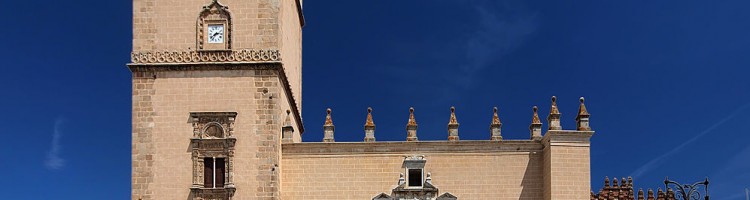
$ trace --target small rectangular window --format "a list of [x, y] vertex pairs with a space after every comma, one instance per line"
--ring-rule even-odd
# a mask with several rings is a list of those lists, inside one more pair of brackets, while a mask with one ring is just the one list
[[217, 158], [205, 157], [204, 160], [204, 188], [224, 188], [225, 168], [225, 158]]
[[223, 188], [224, 186], [224, 181], [225, 167], [224, 158], [216, 158], [216, 163], [215, 161], [216, 166], [215, 177], [216, 177], [215, 182], [215, 187], [218, 188]]
[[213, 188], [213, 159], [209, 157], [208, 158], [204, 158], [204, 188]]
[[408, 169], [408, 186], [413, 187], [421, 187], [422, 185], [422, 169]]

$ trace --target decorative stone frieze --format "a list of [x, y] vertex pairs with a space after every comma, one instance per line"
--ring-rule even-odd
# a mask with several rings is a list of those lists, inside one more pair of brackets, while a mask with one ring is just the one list
[[280, 50], [270, 50], [243, 49], [241, 50], [202, 51], [157, 51], [135, 52], [131, 52], [131, 64], [163, 64], [200, 63], [231, 62], [256, 62], [277, 61], [281, 61]]
[[215, 189], [211, 188], [191, 188], [191, 192], [192, 192], [194, 197], [192, 198], [195, 200], [218, 200], [231, 199], [231, 198], [236, 190], [235, 188], [219, 188]]
[[195, 113], [190, 113], [191, 121], [193, 128], [193, 138], [201, 139], [208, 138], [228, 138], [233, 136], [234, 127], [234, 123], [237, 113], [235, 112], [193, 112]]

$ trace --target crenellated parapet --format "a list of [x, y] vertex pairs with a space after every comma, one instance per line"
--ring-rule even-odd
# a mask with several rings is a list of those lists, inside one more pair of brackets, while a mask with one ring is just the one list
[[[460, 139], [461, 123], [465, 113], [458, 107], [452, 106], [445, 110], [445, 124], [438, 125], [446, 131], [438, 133], [445, 137], [436, 141], [419, 140], [416, 108], [404, 109], [401, 117], [407, 122], [400, 128], [406, 128], [406, 133], [400, 132], [401, 141], [377, 141], [375, 120], [382, 117], [398, 120], [399, 116], [380, 116], [370, 108], [361, 113], [363, 118], [361, 141], [343, 141], [334, 139], [334, 122], [331, 109], [327, 109], [321, 121], [324, 136], [321, 142], [287, 142], [282, 145], [282, 166], [294, 166], [281, 168], [286, 194], [296, 195], [294, 191], [306, 191], [310, 184], [306, 181], [294, 180], [314, 180], [318, 191], [334, 191], [365, 182], [366, 187], [356, 187], [344, 198], [325, 198], [330, 199], [500, 199], [495, 197], [507, 196], [516, 199], [589, 199], [591, 191], [590, 170], [590, 138], [593, 134], [590, 128], [581, 131], [571, 125], [567, 131], [560, 125], [562, 120], [588, 120], [588, 112], [581, 116], [563, 116], [564, 109], [558, 107], [557, 97], [552, 97], [550, 113], [540, 113], [536, 105], [529, 114], [521, 118], [530, 117], [530, 136], [519, 134], [519, 139], [502, 132], [504, 116], [496, 106], [487, 111], [485, 125], [489, 130], [486, 139], [472, 140]], [[466, 190], [479, 186], [493, 189], [483, 191], [480, 195]], [[546, 115], [550, 127], [543, 127], [542, 114]], [[286, 135], [291, 135], [292, 128], [282, 128]], [[615, 194], [628, 196], [633, 191], [621, 192]], [[391, 181], [384, 182], [380, 177], [391, 177]], [[427, 165], [413, 163], [430, 160]]]
[[604, 186], [600, 189], [598, 193], [591, 192], [590, 200], [608, 200], [612, 199], [627, 200], [675, 200], [675, 194], [673, 190], [669, 189], [665, 192], [660, 187], [655, 194], [652, 189], [648, 189], [644, 195], [644, 189], [639, 189], [636, 195], [633, 186], [633, 181], [632, 177], [624, 178], [621, 179], [620, 183], [618, 183], [618, 179], [614, 178], [610, 186], [610, 179], [607, 177], [605, 177]]
[[[547, 117], [548, 126], [547, 133], [543, 133], [543, 124], [539, 116], [537, 105], [532, 107], [533, 112], [531, 122], [529, 126], [530, 136], [528, 140], [542, 142], [547, 135], [554, 134], [569, 138], [571, 136], [576, 137], [579, 135], [587, 142], [593, 132], [589, 125], [589, 119], [590, 115], [587, 111], [583, 102], [583, 97], [580, 98], [579, 110], [575, 119], [577, 124], [575, 130], [563, 130], [561, 123], [561, 119], [562, 115], [557, 105], [557, 98], [552, 95], [550, 112]], [[459, 129], [459, 123], [457, 117], [456, 107], [450, 106], [450, 113], [447, 125], [447, 141], [456, 142], [460, 142]], [[503, 141], [504, 138], [501, 131], [502, 123], [499, 116], [497, 107], [493, 107], [493, 112], [489, 126], [489, 140], [494, 141]], [[415, 109], [410, 106], [408, 119], [406, 125], [406, 142], [413, 142], [419, 141], [417, 135], [418, 125], [415, 116]], [[373, 109], [368, 107], [366, 118], [364, 125], [364, 142], [375, 142], [375, 124], [373, 118]], [[334, 135], [334, 127], [331, 115], [331, 109], [328, 108], [323, 127], [324, 137], [323, 142], [335, 142]]]

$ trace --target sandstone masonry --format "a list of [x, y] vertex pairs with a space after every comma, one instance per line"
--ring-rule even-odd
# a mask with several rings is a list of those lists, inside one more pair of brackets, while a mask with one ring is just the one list
[[[542, 122], [535, 106], [532, 116], [529, 138], [511, 139], [502, 136], [500, 115], [494, 108], [486, 141], [460, 140], [459, 115], [452, 107], [444, 141], [423, 141], [418, 139], [418, 127], [416, 111], [411, 107], [403, 142], [378, 142], [372, 109], [368, 109], [361, 142], [336, 142], [334, 120], [329, 109], [323, 130], [311, 134], [325, 134], [325, 141], [302, 143], [301, 136], [305, 131], [301, 117], [302, 107], [301, 43], [304, 20], [301, 0], [133, 0], [133, 46], [129, 68], [132, 73], [132, 200], [279, 199], [534, 199], [588, 199], [592, 197], [590, 183], [590, 138], [594, 133], [589, 125], [589, 115], [581, 97], [578, 113], [565, 116], [557, 109], [556, 98], [552, 97], [551, 112], [547, 117], [548, 130], [542, 130]], [[577, 125], [574, 129], [564, 129], [559, 121], [574, 118]]]

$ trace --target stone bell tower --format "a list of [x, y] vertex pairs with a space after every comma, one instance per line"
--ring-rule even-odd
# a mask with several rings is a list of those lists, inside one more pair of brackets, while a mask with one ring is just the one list
[[304, 131], [301, 119], [301, 29], [304, 24], [302, 12], [302, 0], [133, 0], [133, 34], [131, 60], [128, 66], [132, 74], [132, 200], [166, 199], [280, 199], [281, 140], [293, 143], [301, 141], [300, 136]]

